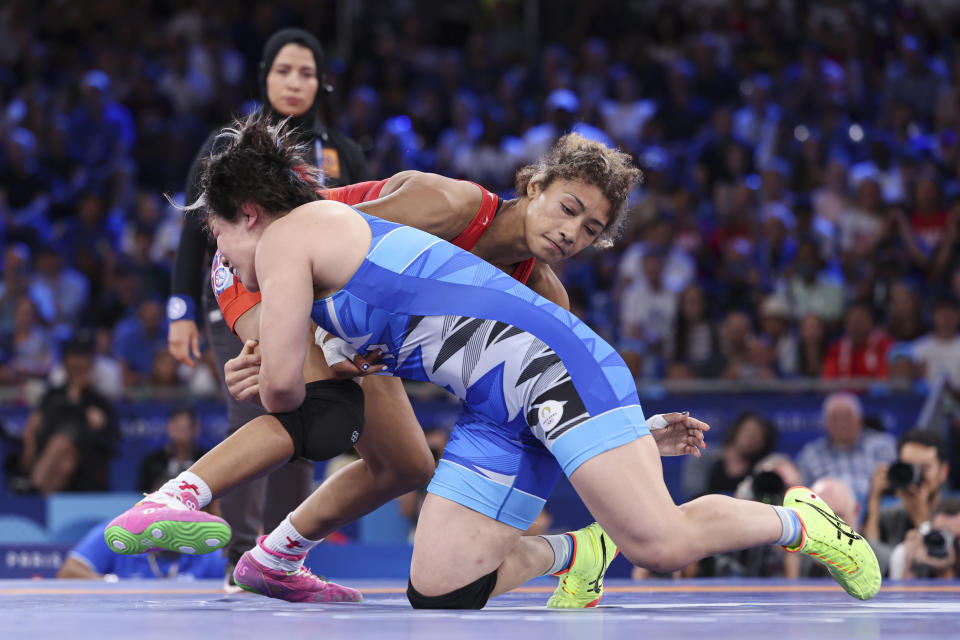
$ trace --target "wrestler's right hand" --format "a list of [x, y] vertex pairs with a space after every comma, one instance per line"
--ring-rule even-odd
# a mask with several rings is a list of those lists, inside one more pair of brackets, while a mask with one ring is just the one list
[[258, 340], [250, 339], [245, 342], [241, 351], [237, 356], [227, 361], [224, 367], [224, 375], [226, 386], [233, 397], [239, 401], [249, 401], [260, 405], [259, 382], [259, 376], [261, 361]]
[[170, 322], [168, 333], [168, 347], [170, 352], [176, 360], [191, 367], [195, 366], [194, 358], [200, 359], [199, 334], [197, 325], [193, 320], [183, 319]]

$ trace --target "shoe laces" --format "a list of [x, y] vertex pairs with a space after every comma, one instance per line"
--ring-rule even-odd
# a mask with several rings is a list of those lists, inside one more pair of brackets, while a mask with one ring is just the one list
[[166, 493], [159, 491], [149, 493], [143, 493], [143, 499], [136, 504], [140, 505], [146, 502], [156, 503], [172, 509], [192, 511], [192, 506], [184, 502], [176, 495]]
[[327, 581], [314, 574], [306, 566], [302, 565], [296, 571], [290, 572], [287, 575], [306, 578], [322, 585], [326, 585]]
[[[852, 553], [847, 553], [842, 545], [845, 537], [847, 542], [847, 548], [852, 547], [855, 542], [863, 539], [853, 528], [835, 515], [814, 503], [798, 500], [797, 502], [807, 505], [816, 511], [831, 525], [836, 529], [837, 541], [839, 548], [822, 541], [811, 539], [811, 543], [815, 545], [810, 554], [828, 563], [838, 569], [848, 573], [854, 573], [858, 568], [858, 563]], [[845, 566], [848, 561], [853, 563], [853, 568], [849, 569]]]

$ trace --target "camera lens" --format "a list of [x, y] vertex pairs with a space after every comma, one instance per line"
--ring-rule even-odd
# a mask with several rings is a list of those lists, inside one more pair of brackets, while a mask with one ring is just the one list
[[947, 537], [939, 530], [933, 530], [924, 535], [923, 540], [928, 555], [932, 558], [944, 558], [948, 556], [947, 541]]
[[756, 474], [753, 479], [753, 490], [756, 500], [762, 502], [769, 504], [781, 504], [786, 487], [780, 475], [774, 472], [765, 471]]
[[891, 489], [904, 489], [914, 484], [919, 484], [922, 479], [913, 465], [898, 461], [890, 465], [887, 476]]

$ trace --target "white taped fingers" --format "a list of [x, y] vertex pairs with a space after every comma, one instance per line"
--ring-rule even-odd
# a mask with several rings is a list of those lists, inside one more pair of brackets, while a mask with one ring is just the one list
[[347, 342], [318, 327], [315, 332], [315, 343], [322, 348], [327, 364], [331, 367], [336, 364], [348, 360], [353, 361], [358, 354], [356, 350]]
[[646, 421], [648, 428], [653, 431], [665, 428], [669, 424], [665, 418], [662, 414], [657, 414], [647, 418]]

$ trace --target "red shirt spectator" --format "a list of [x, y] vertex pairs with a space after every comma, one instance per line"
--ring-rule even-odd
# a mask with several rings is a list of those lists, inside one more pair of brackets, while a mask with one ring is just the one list
[[912, 233], [916, 237], [924, 251], [928, 252], [935, 248], [939, 243], [946, 230], [948, 218], [947, 210], [942, 206], [938, 185], [927, 176], [918, 181], [915, 190], [915, 207], [910, 216], [910, 225]]
[[867, 305], [857, 304], [848, 309], [845, 322], [846, 331], [843, 337], [833, 343], [829, 348], [825, 360], [822, 374], [824, 378], [846, 378], [865, 377], [881, 379], [887, 377], [887, 353], [892, 341], [882, 329], [874, 329], [871, 309]]

